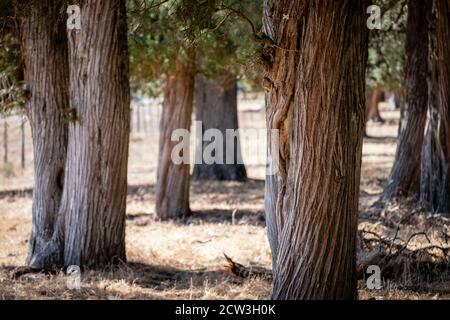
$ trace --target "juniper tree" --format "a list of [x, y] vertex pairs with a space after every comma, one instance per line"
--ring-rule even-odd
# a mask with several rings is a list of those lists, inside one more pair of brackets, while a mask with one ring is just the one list
[[[178, 1], [174, 0], [158, 4], [151, 2], [128, 1], [130, 12], [138, 12], [132, 18], [132, 33], [130, 38], [132, 78], [136, 80], [137, 87], [146, 87], [145, 81], [153, 83], [152, 89], [159, 88], [164, 98], [160, 129], [160, 134], [156, 192], [156, 214], [163, 219], [184, 217], [190, 214], [189, 199], [190, 167], [188, 163], [176, 164], [171, 160], [173, 148], [180, 141], [172, 141], [171, 136], [175, 129], [190, 130], [194, 99], [195, 78], [197, 74], [202, 74], [213, 82], [220, 78], [236, 78], [240, 73], [242, 68], [237, 64], [248, 57], [253, 46], [243, 48], [242, 41], [254, 37], [248, 29], [247, 38], [234, 34], [234, 38], [230, 35], [248, 27], [237, 14], [221, 1]], [[233, 108], [229, 126], [234, 130], [237, 126], [235, 98], [230, 98], [231, 104], [226, 108]], [[241, 178], [245, 177], [245, 170], [241, 164], [238, 174], [231, 174]], [[204, 114], [200, 102], [197, 114], [198, 119]], [[218, 102], [208, 108], [220, 107], [223, 101]], [[231, 27], [236, 20], [240, 23], [239, 28]], [[196, 95], [200, 97], [211, 92], [203, 92]], [[201, 119], [210, 127], [209, 119]], [[227, 173], [221, 170], [220, 177]], [[221, 87], [226, 83], [222, 82]]]
[[273, 158], [279, 158], [277, 175], [266, 176], [266, 218], [273, 259], [273, 299], [351, 299], [357, 297], [356, 282], [356, 239], [364, 112], [365, 73], [368, 45], [368, 30], [366, 26], [366, 11], [370, 1], [340, 1], [324, 0], [316, 1], [265, 1], [264, 14], [264, 32], [274, 43], [267, 55], [272, 57], [264, 75], [267, 93], [267, 128], [280, 130], [279, 148], [268, 149]]

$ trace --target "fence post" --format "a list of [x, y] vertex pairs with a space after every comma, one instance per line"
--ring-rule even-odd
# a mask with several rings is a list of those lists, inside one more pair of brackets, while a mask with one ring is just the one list
[[24, 171], [25, 167], [25, 120], [26, 119], [22, 118], [21, 125], [21, 167]]
[[137, 128], [137, 132], [140, 133], [141, 129], [140, 110], [141, 112], [140, 107], [141, 107], [139, 103], [138, 103], [136, 108], [136, 112]]
[[8, 127], [6, 117], [4, 120], [4, 130], [3, 134], [4, 142], [4, 163], [7, 163], [8, 161]]

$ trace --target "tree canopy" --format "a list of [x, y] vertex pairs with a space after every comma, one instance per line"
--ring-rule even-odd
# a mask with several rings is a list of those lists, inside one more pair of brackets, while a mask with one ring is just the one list
[[241, 76], [245, 76], [253, 82], [258, 72], [254, 68], [253, 59], [257, 45], [254, 41], [253, 27], [261, 24], [252, 21], [261, 21], [262, 1], [217, 1], [213, 0], [199, 1], [174, 0], [159, 2], [148, 0], [129, 0], [128, 4], [129, 38], [131, 69], [131, 84], [133, 89], [154, 95], [159, 93], [160, 81], [160, 75], [169, 72], [179, 63], [185, 62], [188, 58], [188, 50], [195, 50], [196, 58], [197, 72], [212, 76], [226, 73]]
[[405, 43], [405, 35], [407, 12], [406, 0], [397, 1], [387, 0], [378, 0], [374, 3], [380, 6], [382, 17], [382, 30], [375, 29], [371, 31], [369, 45], [369, 55], [366, 84], [370, 88], [380, 86], [389, 89], [396, 89], [401, 88], [404, 78], [404, 73], [405, 55], [404, 51]]

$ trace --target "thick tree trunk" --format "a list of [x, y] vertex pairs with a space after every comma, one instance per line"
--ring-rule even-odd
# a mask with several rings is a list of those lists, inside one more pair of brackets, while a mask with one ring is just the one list
[[24, 14], [21, 25], [22, 51], [25, 81], [29, 93], [26, 108], [27, 115], [31, 126], [34, 152], [34, 179], [32, 217], [32, 226], [27, 263], [38, 253], [42, 251], [53, 234], [56, 218], [59, 210], [63, 187], [63, 175], [65, 166], [67, 149], [67, 125], [64, 120], [64, 111], [69, 104], [69, 78], [67, 40], [65, 26], [61, 19], [58, 7], [50, 0], [42, 0], [28, 8]]
[[125, 261], [125, 229], [127, 182], [127, 168], [129, 144], [130, 118], [129, 63], [128, 53], [125, 0], [85, 0], [81, 8], [82, 31], [72, 31], [69, 35], [69, 51], [71, 90], [70, 98], [71, 108], [76, 112], [76, 119], [69, 124], [69, 138], [65, 185], [60, 214], [65, 218], [64, 231], [64, 264], [95, 266], [107, 264], [120, 259]]
[[[159, 153], [156, 190], [156, 202], [155, 209], [157, 216], [161, 219], [173, 219], [185, 217], [190, 215], [189, 198], [190, 174], [190, 167], [189, 163], [174, 163], [172, 159], [172, 153], [175, 146], [181, 142], [172, 140], [172, 134], [175, 130], [180, 129], [190, 130], [192, 113], [195, 77], [195, 67], [193, 53], [190, 53], [190, 61], [185, 63], [179, 63], [176, 70], [173, 74], [169, 74], [166, 79], [164, 99], [160, 124]], [[189, 144], [189, 140], [185, 143]]]
[[129, 110], [130, 102], [126, 15], [124, 0], [85, 0], [81, 8], [82, 30], [71, 31], [69, 35], [70, 99], [68, 143], [64, 187], [60, 208], [52, 238], [46, 245], [43, 251], [36, 255], [30, 263], [33, 267], [42, 268], [48, 267], [52, 263], [64, 263], [64, 265], [81, 265], [93, 267], [103, 265], [118, 259], [125, 260], [125, 217], [127, 186], [127, 169], [129, 134]]
[[434, 0], [433, 3], [432, 25], [430, 35], [430, 59], [431, 77], [429, 80], [429, 108], [427, 129], [422, 158], [421, 177], [421, 199], [425, 207], [429, 207], [433, 212], [448, 213], [450, 209], [450, 178], [449, 174], [450, 146], [450, 67], [448, 63], [450, 59], [450, 13], [450, 0]]
[[[218, 159], [221, 163], [206, 164], [203, 160], [201, 164], [195, 164], [193, 174], [193, 178], [197, 180], [224, 180], [245, 181], [247, 177], [245, 167], [242, 160], [239, 137], [232, 139], [235, 141], [228, 141], [229, 146], [234, 145], [234, 148], [228, 151], [234, 154], [232, 163], [227, 163], [226, 155], [227, 135], [226, 130], [238, 130], [237, 93], [237, 82], [235, 77], [225, 76], [214, 79], [209, 79], [199, 74], [196, 79], [196, 93], [195, 98], [196, 116], [196, 120], [202, 122], [202, 136], [205, 131], [211, 129], [219, 130], [222, 134], [223, 140], [223, 155], [222, 159]], [[206, 142], [202, 141], [197, 141], [197, 146], [202, 150], [195, 150], [202, 153], [211, 142]]]
[[356, 239], [359, 189], [365, 106], [364, 85], [368, 43], [368, 30], [366, 26], [366, 13], [368, 1], [343, 1], [323, 0], [315, 2], [307, 1], [270, 0], [265, 3], [264, 16], [264, 29], [266, 34], [277, 43], [272, 49], [272, 63], [265, 75], [264, 81], [267, 91], [267, 128], [280, 130], [278, 175], [268, 180], [266, 188], [266, 210], [268, 223], [276, 225], [269, 226], [269, 240], [274, 251], [274, 274], [273, 299], [350, 299], [356, 297]]
[[405, 197], [412, 196], [417, 197], [420, 189], [420, 175], [421, 157], [423, 144], [428, 102], [428, 91], [427, 87], [429, 43], [428, 38], [428, 18], [431, 11], [432, 2], [428, 0], [409, 0], [408, 5], [408, 14], [406, 44], [406, 75], [405, 80], [407, 105], [401, 108], [401, 117], [396, 155], [390, 175], [389, 183], [384, 191], [383, 197], [387, 199], [395, 197]]

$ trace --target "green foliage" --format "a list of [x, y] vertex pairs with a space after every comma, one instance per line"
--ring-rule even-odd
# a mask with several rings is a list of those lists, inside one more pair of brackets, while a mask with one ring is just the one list
[[23, 70], [21, 62], [20, 49], [20, 45], [18, 39], [11, 33], [8, 33], [0, 35], [0, 112], [8, 112], [24, 105], [24, 98], [21, 86], [21, 82], [23, 78]]
[[15, 111], [24, 105], [24, 97], [22, 88], [23, 72], [20, 50], [20, 42], [18, 36], [18, 20], [16, 16], [18, 5], [24, 3], [17, 0], [9, 0], [0, 2], [0, 113], [10, 113]]
[[370, 34], [369, 57], [366, 82], [369, 89], [379, 86], [389, 89], [397, 89], [403, 86], [404, 75], [405, 53], [404, 51], [406, 34], [405, 34], [407, 15], [407, 7], [406, 0], [378, 0], [373, 4], [380, 5], [382, 13], [382, 23], [383, 25], [381, 30], [372, 30]]
[[245, 75], [249, 76], [251, 72], [255, 70], [256, 65], [253, 64], [256, 50], [258, 45], [254, 40], [254, 29], [258, 31], [261, 27], [256, 25], [256, 21], [260, 22], [262, 19], [262, 1], [249, 0], [251, 1], [224, 1], [217, 5], [217, 10], [212, 18], [212, 26], [198, 42], [198, 51], [201, 58], [198, 68], [201, 73], [212, 76], [226, 73], [241, 76]]
[[13, 163], [9, 162], [4, 162], [0, 167], [0, 171], [1, 175], [2, 175], [7, 178], [10, 178], [15, 176], [15, 172]]
[[131, 85], [133, 90], [137, 90], [150, 95], [158, 95], [161, 84], [161, 75], [172, 72], [180, 63], [187, 63], [189, 50], [194, 49], [196, 53], [197, 71], [209, 76], [228, 74], [239, 76], [246, 75], [249, 80], [258, 73], [253, 64], [256, 47], [252, 27], [248, 21], [242, 18], [241, 13], [252, 21], [261, 21], [262, 7], [262, 0], [227, 1], [209, 0], [128, 0], [129, 41], [131, 70]]

